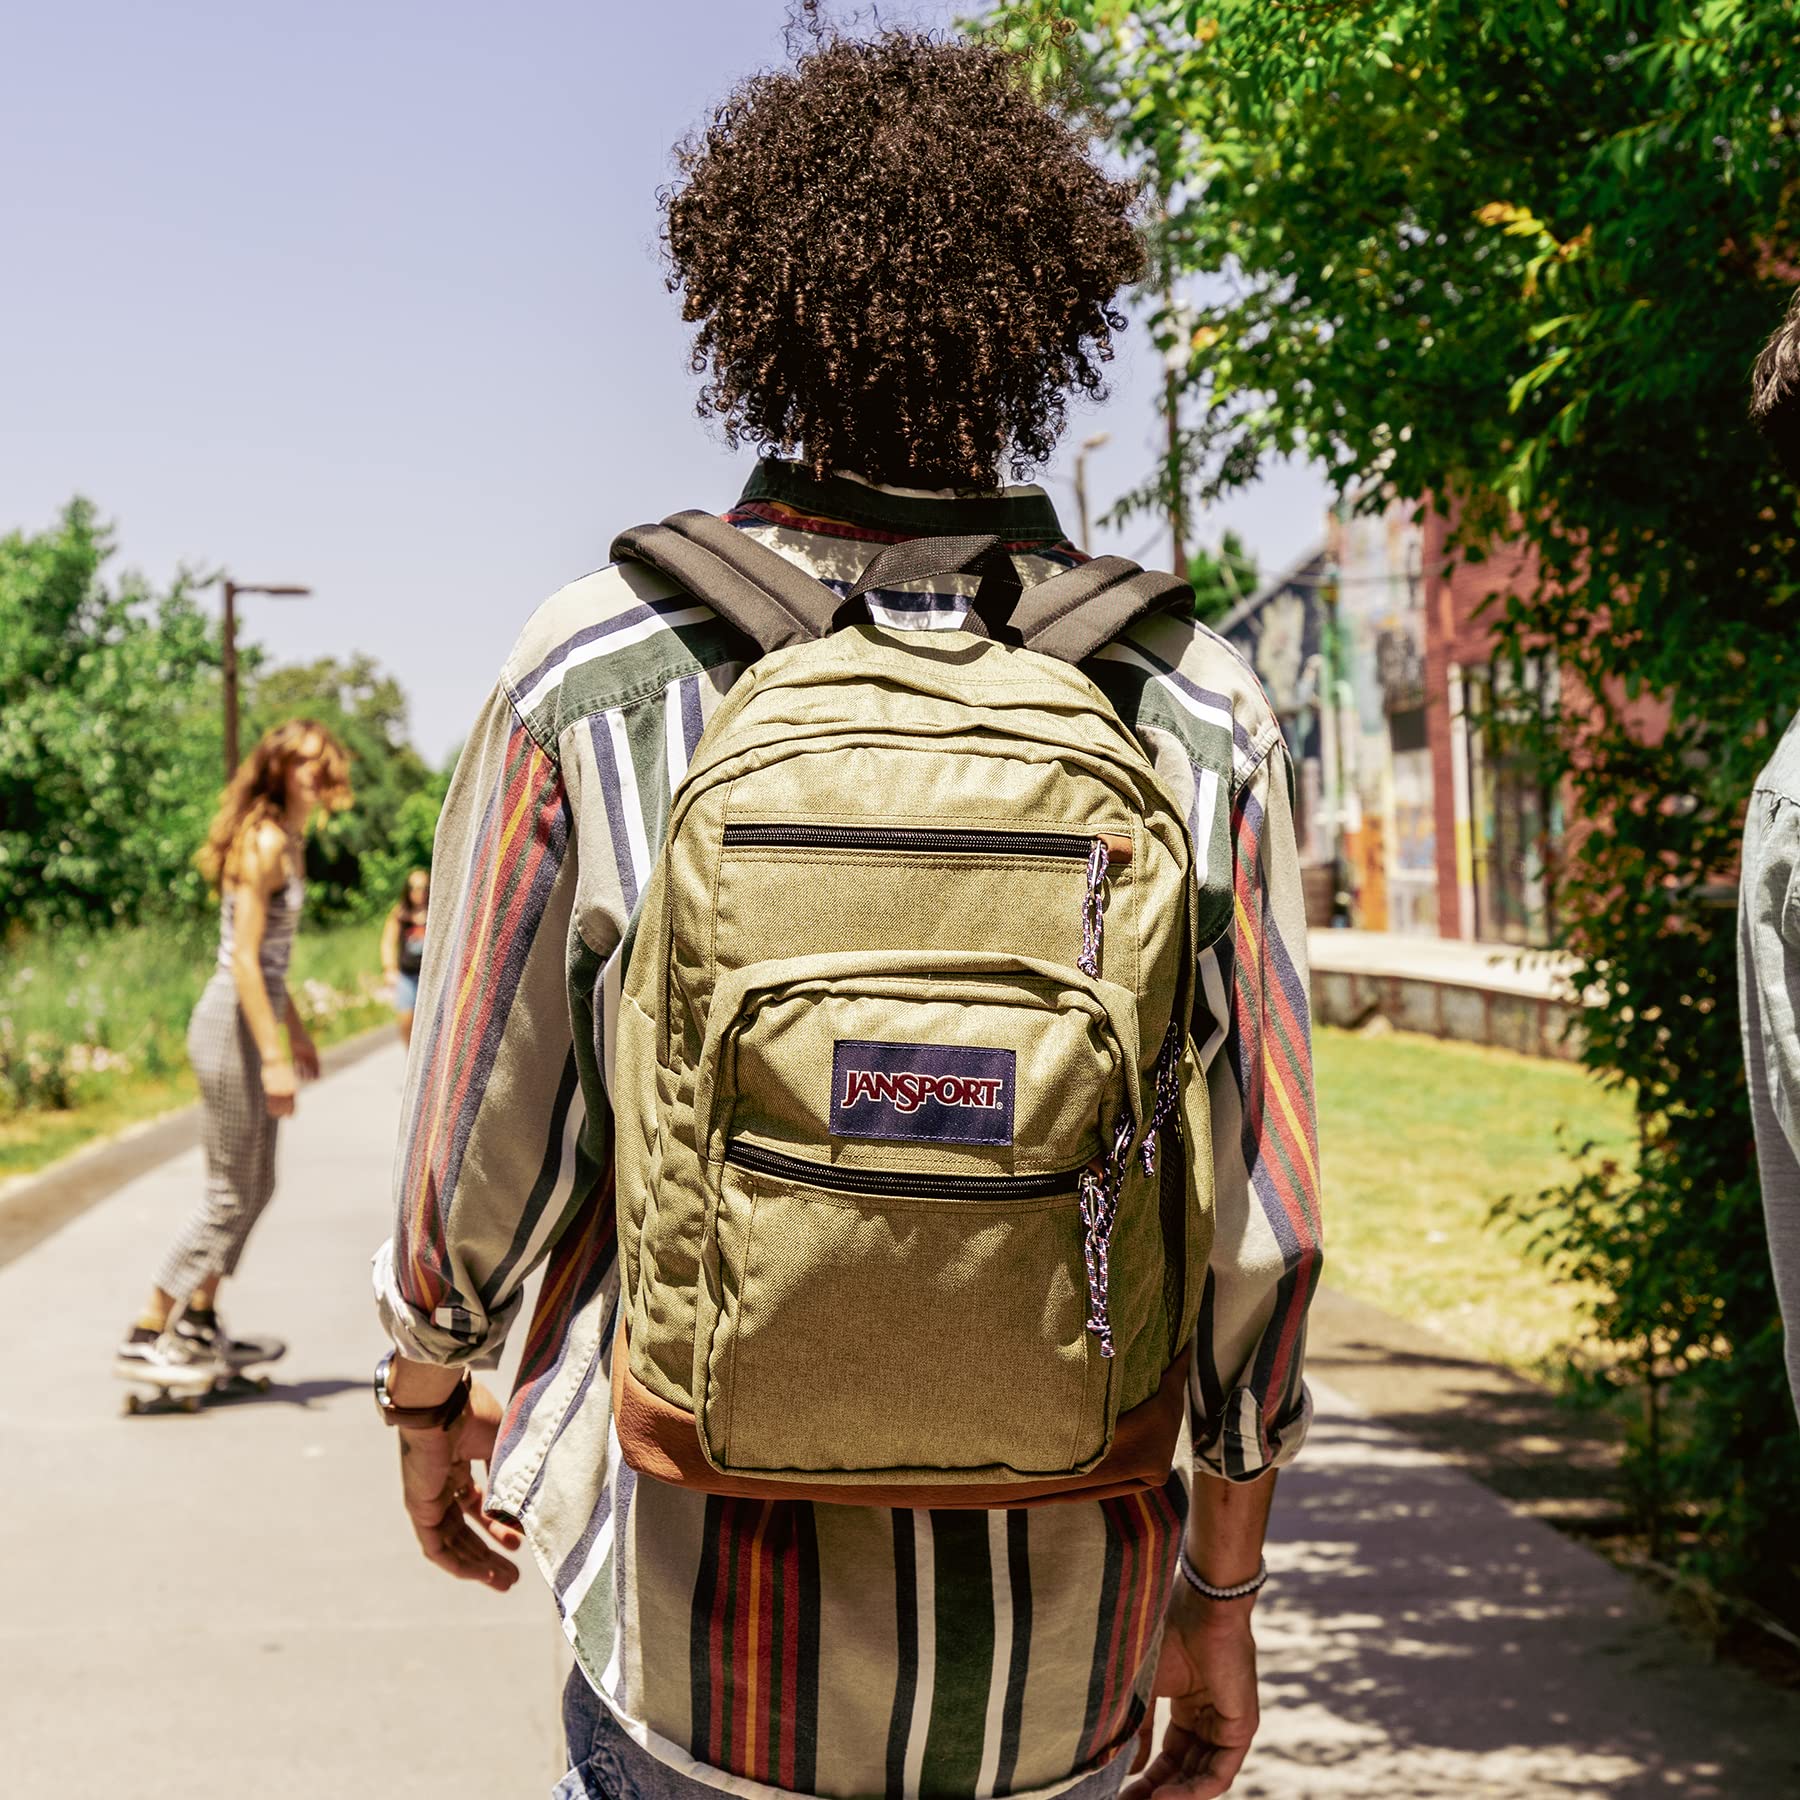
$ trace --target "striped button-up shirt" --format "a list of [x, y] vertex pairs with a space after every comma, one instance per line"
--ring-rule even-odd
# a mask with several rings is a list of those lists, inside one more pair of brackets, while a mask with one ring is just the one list
[[[745, 666], [746, 644], [714, 614], [641, 566], [619, 565], [572, 583], [531, 618], [462, 754], [435, 843], [432, 916], [404, 1103], [393, 1238], [376, 1256], [377, 1299], [390, 1336], [405, 1355], [444, 1364], [493, 1362], [533, 1269], [545, 1271], [489, 1478], [490, 1507], [520, 1524], [554, 1593], [582, 1669], [625, 1729], [664, 1764], [730, 1792], [974, 1796], [1052, 1793], [1116, 1756], [1142, 1720], [1191, 1479], [1251, 1479], [1295, 1453], [1309, 1416], [1302, 1376], [1305, 1313], [1319, 1273], [1320, 1237], [1304, 928], [1287, 755], [1276, 720], [1239, 655], [1204, 627], [1167, 616], [1143, 622], [1084, 665], [1187, 810], [1198, 874], [1234, 922], [1201, 956], [1193, 1032], [1210, 1087], [1217, 1223], [1192, 1363], [1184, 1447], [1167, 1486], [1146, 1496], [1003, 1511], [915, 1511], [718, 1498], [641, 1479], [622, 1460], [610, 1417], [611, 1318], [618, 1293], [609, 1096], [623, 962], [676, 789], [708, 719]], [[726, 519], [842, 591], [881, 545], [919, 535], [997, 532], [1029, 584], [1078, 562], [1040, 488], [955, 499], [808, 476], [766, 461]], [[947, 576], [920, 590], [872, 595], [871, 615], [890, 626], [954, 628], [973, 582]], [[569, 1345], [599, 1342], [585, 1366]]]

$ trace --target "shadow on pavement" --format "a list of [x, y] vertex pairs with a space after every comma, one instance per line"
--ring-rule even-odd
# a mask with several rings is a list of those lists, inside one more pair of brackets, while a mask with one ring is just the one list
[[1326, 1411], [1300, 1463], [1281, 1478], [1270, 1561], [1277, 1574], [1257, 1619], [1263, 1674], [1264, 1731], [1235, 1794], [1325, 1800], [1354, 1795], [1399, 1800], [1679, 1794], [1686, 1800], [1763, 1800], [1800, 1793], [1800, 1702], [1728, 1667], [1710, 1664], [1619, 1571], [1534, 1520], [1521, 1516], [1378, 1421]]

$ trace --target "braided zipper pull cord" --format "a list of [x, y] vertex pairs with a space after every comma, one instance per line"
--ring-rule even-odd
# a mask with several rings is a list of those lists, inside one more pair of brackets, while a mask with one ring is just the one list
[[1179, 1068], [1183, 1037], [1177, 1020], [1172, 1019], [1158, 1056], [1153, 1081], [1154, 1092], [1152, 1112], [1145, 1129], [1142, 1150], [1142, 1166], [1146, 1176], [1155, 1175], [1157, 1150], [1164, 1125], [1172, 1122], [1177, 1138], [1183, 1134], [1179, 1109], [1180, 1095]]
[[1091, 1308], [1086, 1328], [1098, 1336], [1100, 1356], [1111, 1359], [1115, 1354], [1108, 1308], [1108, 1291], [1110, 1239], [1115, 1221], [1124, 1171], [1134, 1131], [1129, 1111], [1117, 1123], [1111, 1152], [1097, 1169], [1094, 1165], [1083, 1171], [1080, 1181], [1080, 1209], [1085, 1228], [1083, 1247]]
[[1087, 862], [1087, 883], [1082, 910], [1082, 926], [1083, 946], [1077, 965], [1084, 974], [1094, 978], [1099, 977], [1104, 913], [1104, 891], [1110, 860], [1110, 853], [1105, 837], [1095, 836]]

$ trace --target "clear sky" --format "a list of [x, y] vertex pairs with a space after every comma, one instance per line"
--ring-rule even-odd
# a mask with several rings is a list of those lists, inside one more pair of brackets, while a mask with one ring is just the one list
[[[182, 560], [228, 569], [241, 581], [311, 585], [310, 601], [248, 601], [247, 630], [283, 661], [367, 650], [398, 675], [412, 699], [415, 737], [435, 757], [460, 738], [529, 609], [563, 582], [600, 564], [617, 528], [689, 505], [726, 506], [748, 465], [694, 415], [685, 334], [657, 266], [655, 191], [670, 176], [669, 148], [741, 74], [779, 58], [783, 0], [678, 0], [666, 5], [318, 0], [297, 9], [222, 0], [73, 0], [11, 10], [6, 31], [7, 99], [0, 122], [0, 529], [44, 527], [73, 493], [89, 495], [118, 526], [123, 562], [164, 580]], [[1113, 439], [1088, 462], [1094, 511], [1139, 479], [1155, 455], [1157, 355], [1140, 329], [1121, 350], [1109, 403], [1075, 415], [1066, 447], [1043, 477], [1074, 528], [1066, 476], [1073, 443], [1104, 429]], [[1287, 469], [1201, 525], [1206, 536], [1234, 523], [1273, 573], [1319, 537], [1325, 488], [1312, 471]], [[905, 0], [882, 9], [889, 22], [945, 23], [965, 6]], [[1166, 537], [1147, 521], [1102, 546], [1163, 556]]]

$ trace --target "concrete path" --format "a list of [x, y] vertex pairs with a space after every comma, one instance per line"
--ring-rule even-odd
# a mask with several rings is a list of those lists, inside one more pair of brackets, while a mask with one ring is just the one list
[[[420, 1561], [397, 1505], [393, 1442], [371, 1414], [366, 1375], [379, 1349], [367, 1296], [367, 1255], [384, 1228], [400, 1058], [390, 1050], [310, 1090], [283, 1147], [282, 1190], [229, 1297], [228, 1317], [295, 1343], [268, 1400], [215, 1407], [198, 1416], [125, 1419], [108, 1369], [110, 1345], [194, 1193], [199, 1156], [189, 1151], [135, 1179], [0, 1270], [0, 1442], [8, 1452], [0, 1557], [0, 1791], [13, 1800], [196, 1800], [541, 1796], [560, 1771], [556, 1704], [567, 1653], [534, 1573], [506, 1598], [450, 1583]], [[1595, 1795], [1771, 1800], [1800, 1793], [1800, 1701], [1704, 1661], [1622, 1576], [1331, 1392], [1323, 1392], [1314, 1445], [1283, 1481], [1272, 1560], [1278, 1577], [1261, 1612], [1266, 1727], [1238, 1793], [1287, 1800], [1526, 1800]]]
[[558, 1704], [566, 1649], [535, 1572], [504, 1597], [450, 1581], [421, 1560], [399, 1507], [395, 1439], [374, 1417], [367, 1379], [381, 1347], [369, 1298], [368, 1256], [384, 1232], [401, 1063], [396, 1046], [306, 1091], [281, 1148], [281, 1189], [224, 1301], [228, 1324], [286, 1337], [293, 1346], [267, 1399], [213, 1406], [194, 1416], [124, 1417], [109, 1354], [198, 1188], [200, 1153], [189, 1150], [132, 1182], [0, 1271], [0, 1441], [6, 1456], [0, 1572], [0, 1792], [13, 1800], [250, 1800], [541, 1796], [561, 1773]]

